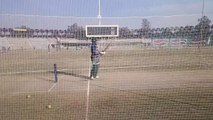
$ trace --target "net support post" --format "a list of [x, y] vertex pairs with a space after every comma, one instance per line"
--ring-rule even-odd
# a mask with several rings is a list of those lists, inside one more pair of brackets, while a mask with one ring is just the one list
[[54, 81], [55, 83], [58, 82], [58, 77], [57, 73], [58, 75], [57, 70], [57, 64], [54, 64], [54, 79], [55, 77]]

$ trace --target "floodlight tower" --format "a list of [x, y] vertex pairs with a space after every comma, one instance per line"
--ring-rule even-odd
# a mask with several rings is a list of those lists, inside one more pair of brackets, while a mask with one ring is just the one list
[[[201, 35], [201, 43], [203, 46], [203, 40], [204, 42], [203, 37], [203, 31], [204, 27], [203, 29], [203, 24], [202, 20], [204, 16], [204, 10], [205, 6], [203, 5], [205, 5], [205, 1], [203, 0], [202, 7], [202, 11], [201, 24], [201, 33], [200, 31]], [[200, 47], [199, 45], [198, 47]], [[200, 43], [199, 42], [199, 44], [200, 44]]]
[[98, 16], [97, 16], [99, 23], [100, 26], [101, 24], [101, 0], [99, 0], [98, 12]]
[[205, 1], [203, 0], [202, 7], [202, 18], [204, 15], [204, 13]]

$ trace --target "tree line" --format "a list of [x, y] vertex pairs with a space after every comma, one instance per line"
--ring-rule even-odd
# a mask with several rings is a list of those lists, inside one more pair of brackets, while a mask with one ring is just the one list
[[127, 27], [121, 28], [120, 29], [120, 37], [123, 38], [128, 38], [130, 35], [132, 39], [133, 38], [181, 38], [200, 39], [208, 39], [209, 36], [213, 34], [213, 25], [211, 25], [211, 20], [206, 16], [204, 16], [199, 19], [198, 20], [198, 24], [194, 26], [188, 26], [190, 25], [185, 26], [175, 27], [168, 27], [156, 28], [152, 28], [150, 27], [150, 23], [147, 19], [143, 19], [142, 21], [141, 28], [139, 29], [128, 29]]
[[[131, 29], [127, 27], [120, 27], [119, 30], [119, 38], [125, 39], [136, 38], [186, 38], [202, 40], [207, 40], [209, 36], [213, 35], [213, 25], [211, 25], [211, 20], [206, 16], [204, 16], [199, 19], [198, 20], [198, 24], [194, 26], [183, 26], [171, 27], [151, 28], [150, 26], [150, 22], [146, 19], [142, 19], [141, 28], [139, 29]], [[32, 29], [25, 26], [18, 27], [17, 30], [12, 28], [0, 28], [0, 36], [3, 37], [38, 37], [45, 38], [43, 37], [54, 38], [58, 37], [61, 38], [71, 38], [82, 39], [86, 39], [86, 34], [84, 27], [80, 26], [76, 23], [72, 24], [74, 25], [68, 26], [68, 28], [64, 30], [58, 29]], [[23, 29], [25, 30], [27, 31], [23, 31]]]

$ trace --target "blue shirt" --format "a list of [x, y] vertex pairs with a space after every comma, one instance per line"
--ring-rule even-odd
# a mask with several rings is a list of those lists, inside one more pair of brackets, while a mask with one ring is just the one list
[[93, 63], [94, 64], [99, 64], [100, 60], [100, 53], [98, 49], [98, 47], [96, 43], [97, 42], [92, 42], [91, 49], [91, 60]]

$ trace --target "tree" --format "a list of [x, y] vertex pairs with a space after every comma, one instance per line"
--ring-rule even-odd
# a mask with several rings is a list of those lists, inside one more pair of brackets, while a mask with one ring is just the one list
[[59, 37], [62, 37], [64, 33], [64, 31], [60, 29], [59, 32]]
[[53, 30], [51, 29], [49, 31], [51, 39], [53, 36]]
[[85, 29], [82, 29], [84, 28], [79, 26], [75, 31], [74, 34], [74, 38], [78, 39], [82, 39], [81, 40], [86, 38], [85, 32], [86, 34]]
[[211, 29], [210, 30], [212, 36], [213, 34], [213, 25], [211, 25]]
[[161, 29], [160, 27], [160, 38], [163, 38], [164, 37], [165, 29], [163, 26]]
[[39, 35], [39, 29], [35, 29], [36, 35], [37, 33], [37, 39]]
[[49, 30], [47, 29], [45, 29], [45, 34], [46, 32], [45, 37], [48, 38], [48, 36]]
[[146, 19], [142, 19], [141, 27], [140, 32], [140, 36], [147, 38], [149, 36], [150, 26], [150, 22]]
[[2, 30], [4, 34], [3, 36], [5, 37], [6, 36], [6, 32], [9, 30], [7, 28], [3, 28], [3, 30]]
[[160, 28], [156, 28], [156, 34], [155, 32], [156, 36], [155, 34], [156, 38], [160, 38], [160, 34], [161, 30]]
[[156, 28], [153, 28], [149, 30], [148, 35], [149, 33], [149, 38], [155, 38], [156, 36], [156, 30], [157, 32]]
[[59, 34], [59, 30], [55, 29], [53, 32], [53, 36], [56, 38], [57, 38]]
[[141, 28], [143, 30], [149, 30], [150, 28], [150, 22], [146, 19], [142, 19]]
[[119, 37], [122, 38], [128, 38], [129, 35], [130, 37], [130, 31], [128, 27], [121, 27], [119, 30]]
[[84, 31], [83, 27], [77, 25], [79, 24], [75, 23], [74, 24], [70, 26], [69, 25], [67, 30], [68, 32], [68, 36], [66, 37], [73, 38], [81, 39], [85, 37], [84, 34], [85, 33], [81, 33]]
[[64, 37], [67, 38], [67, 35], [68, 31], [66, 30], [64, 30]]
[[41, 29], [39, 31], [41, 34], [42, 39], [44, 36], [43, 36], [45, 32], [45, 30]]
[[2, 34], [3, 29], [1, 27], [0, 29], [0, 36], [1, 38]]
[[13, 35], [13, 29], [11, 28], [8, 29], [9, 32], [9, 36], [12, 37]]
[[197, 33], [195, 34], [199, 35], [197, 37], [203, 41], [206, 42], [210, 34], [210, 30], [211, 26], [210, 27], [211, 20], [206, 16], [204, 16], [199, 19], [198, 20], [199, 23], [195, 26], [195, 28]]
[[194, 26], [188, 26], [188, 25], [184, 27], [184, 32], [183, 30], [184, 34], [184, 37], [188, 38], [192, 38], [194, 35]]
[[68, 30], [72, 32], [78, 31], [77, 30], [79, 27], [77, 23], [72, 24], [74, 25], [68, 26]]
[[132, 30], [133, 38], [138, 38], [139, 37], [138, 30], [139, 29], [134, 29]]
[[168, 27], [166, 27], [163, 32], [162, 35], [164, 38], [171, 38], [173, 34], [171, 31], [172, 30]]
[[34, 37], [34, 29], [29, 29], [29, 37]]
[[182, 26], [178, 27], [176, 27], [175, 29], [176, 33], [175, 31], [175, 36], [181, 38], [185, 37], [185, 28]]

